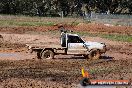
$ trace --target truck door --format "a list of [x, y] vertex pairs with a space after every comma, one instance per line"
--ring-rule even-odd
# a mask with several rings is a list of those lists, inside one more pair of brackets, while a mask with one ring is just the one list
[[67, 40], [68, 47], [67, 54], [86, 54], [87, 50], [87, 49], [84, 45], [84, 41], [78, 36], [69, 35], [67, 36], [68, 38], [68, 42]]

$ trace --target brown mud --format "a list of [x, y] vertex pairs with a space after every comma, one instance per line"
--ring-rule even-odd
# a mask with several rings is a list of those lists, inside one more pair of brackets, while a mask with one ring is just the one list
[[[2, 37], [0, 41], [1, 41], [0, 48], [0, 88], [58, 88], [76, 88], [80, 81], [82, 77], [81, 74], [81, 67], [84, 67], [90, 74], [90, 79], [128, 79], [126, 80], [132, 79], [132, 43], [124, 42], [112, 41], [107, 39], [96, 37], [92, 37], [84, 36], [83, 39], [87, 41], [93, 41], [102, 42], [106, 43], [108, 50], [105, 55], [104, 53], [99, 60], [87, 60], [83, 57], [81, 56], [63, 55], [59, 55], [54, 58], [56, 59], [50, 60], [45, 60], [37, 59], [36, 55], [35, 53], [31, 54], [28, 51], [25, 45], [26, 44], [34, 43], [37, 44], [49, 44], [53, 43], [55, 44], [59, 44], [59, 37], [60, 37], [59, 33], [57, 34], [51, 33], [52, 31], [49, 33], [45, 33], [45, 31], [54, 30], [58, 30], [57, 26], [53, 26], [51, 27], [6, 27], [0, 28], [0, 34]], [[70, 28], [79, 31], [84, 30], [89, 32], [110, 33], [114, 33], [131, 35], [132, 33], [132, 27], [127, 27], [113, 26], [107, 27], [104, 25], [93, 24], [89, 25], [84, 24], [80, 24], [75, 27], [68, 26], [67, 28]]]

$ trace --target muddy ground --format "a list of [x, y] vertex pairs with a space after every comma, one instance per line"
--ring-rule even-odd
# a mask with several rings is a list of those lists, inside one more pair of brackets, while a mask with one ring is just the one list
[[[83, 57], [69, 55], [71, 56], [63, 55], [65, 56], [59, 55], [54, 58], [56, 59], [50, 60], [45, 60], [37, 59], [36, 54], [37, 53], [30, 54], [27, 49], [25, 44], [35, 43], [36, 44], [49, 44], [53, 43], [55, 44], [59, 44], [59, 40], [60, 34], [56, 25], [51, 27], [4, 27], [0, 28], [1, 41], [0, 54], [0, 88], [58, 88], [76, 88], [78, 85], [82, 77], [81, 76], [81, 67], [83, 67], [88, 71], [90, 72], [90, 78], [93, 79], [128, 79], [126, 80], [132, 79], [132, 43], [130, 42], [125, 42], [113, 41], [106, 39], [98, 37], [96, 37], [82, 36], [83, 39], [87, 41], [93, 41], [102, 42], [106, 43], [108, 50], [105, 55], [104, 53], [99, 60], [87, 60]], [[122, 27], [112, 26], [106, 27], [105, 25], [91, 24], [86, 25], [84, 24], [80, 24], [75, 27], [74, 28], [70, 26], [66, 28], [70, 28], [75, 31], [80, 31], [80, 30], [93, 32], [106, 33], [126, 34], [131, 35], [132, 33], [132, 27]], [[93, 30], [93, 26], [94, 28], [96, 30]], [[52, 30], [57, 30], [55, 31]]]

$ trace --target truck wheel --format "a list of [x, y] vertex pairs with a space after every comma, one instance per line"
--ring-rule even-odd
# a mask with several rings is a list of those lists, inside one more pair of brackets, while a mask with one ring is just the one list
[[89, 59], [88, 55], [83, 55], [85, 59]]
[[88, 56], [89, 59], [99, 59], [100, 55], [100, 51], [98, 50], [91, 50]]
[[40, 52], [37, 52], [37, 58], [40, 59], [41, 59]]
[[41, 58], [44, 59], [53, 59], [54, 58], [54, 54], [53, 51], [49, 50], [46, 50], [42, 52], [42, 54]]

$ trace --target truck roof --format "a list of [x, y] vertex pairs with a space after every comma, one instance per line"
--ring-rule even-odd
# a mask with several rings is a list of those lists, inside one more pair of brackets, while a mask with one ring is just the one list
[[69, 35], [74, 36], [79, 36], [76, 34], [66, 33]]

